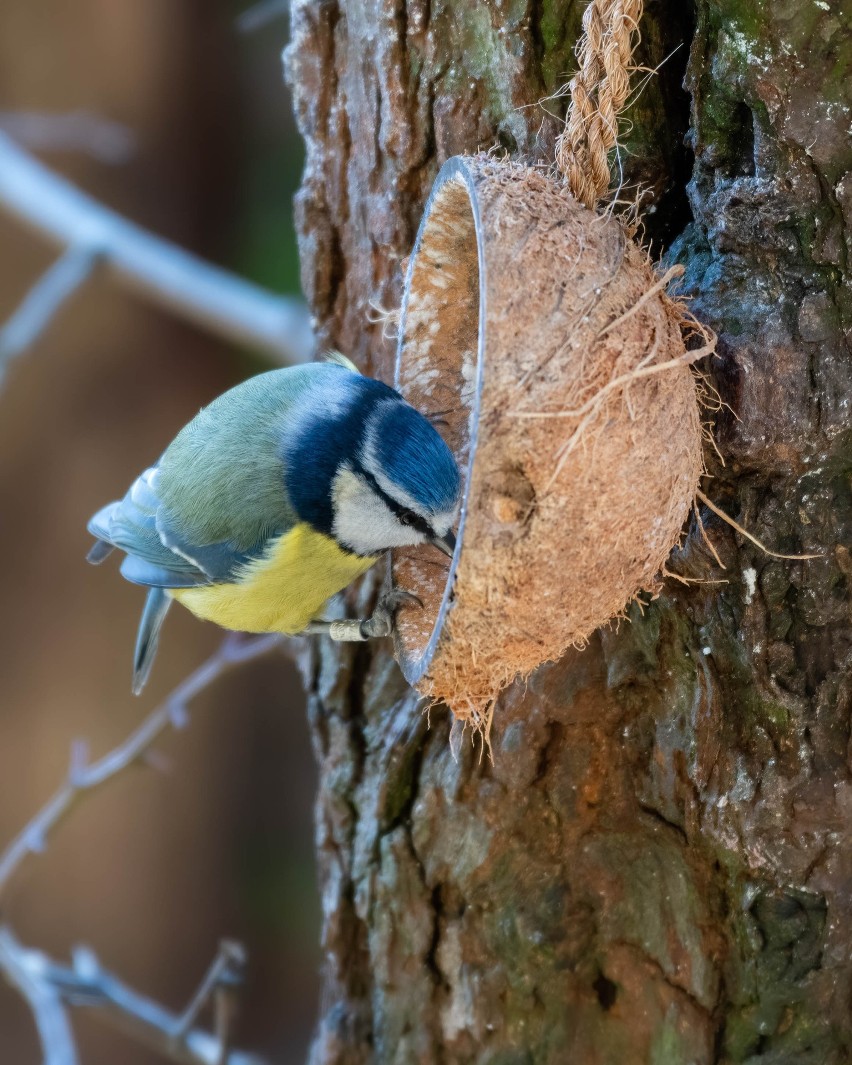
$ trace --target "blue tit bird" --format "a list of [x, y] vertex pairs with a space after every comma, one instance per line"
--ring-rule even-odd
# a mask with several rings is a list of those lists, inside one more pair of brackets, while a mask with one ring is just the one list
[[265, 372], [240, 384], [205, 407], [176, 437], [156, 464], [143, 472], [122, 500], [111, 503], [94, 515], [87, 528], [97, 540], [87, 559], [99, 565], [116, 547], [125, 553], [120, 572], [129, 581], [149, 588], [139, 627], [133, 667], [133, 691], [138, 694], [146, 682], [156, 652], [160, 628], [174, 599], [197, 616], [236, 631], [285, 633], [326, 632], [334, 638], [359, 640], [391, 634], [393, 616], [406, 594], [386, 596], [365, 621], [322, 621], [324, 605], [392, 548], [429, 543], [452, 556], [455, 544], [454, 526], [460, 494], [460, 475], [453, 455], [432, 424], [386, 384], [363, 376], [345, 357], [333, 354], [329, 361]]

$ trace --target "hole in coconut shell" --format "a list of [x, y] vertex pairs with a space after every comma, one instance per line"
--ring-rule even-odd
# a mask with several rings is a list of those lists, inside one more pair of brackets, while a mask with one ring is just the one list
[[602, 1009], [607, 1012], [613, 1007], [617, 999], [618, 989], [616, 984], [601, 973], [600, 973], [592, 985]]
[[[409, 264], [406, 285], [407, 297], [401, 315], [395, 386], [412, 405], [431, 420], [451, 448], [462, 472], [465, 500], [468, 492], [469, 474], [473, 453], [480, 392], [480, 285], [477, 231], [478, 222], [462, 168], [447, 164], [433, 190]], [[429, 666], [449, 603], [453, 577], [464, 531], [465, 505], [456, 528], [459, 546], [452, 561], [434, 548], [395, 549], [391, 561], [393, 583], [420, 596], [424, 609], [402, 609], [397, 618], [397, 650], [403, 672], [410, 683], [416, 684]]]

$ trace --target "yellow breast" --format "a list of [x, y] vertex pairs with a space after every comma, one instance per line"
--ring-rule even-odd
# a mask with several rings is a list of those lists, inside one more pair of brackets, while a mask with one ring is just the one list
[[317, 532], [304, 522], [295, 526], [271, 546], [264, 557], [246, 565], [233, 583], [215, 584], [197, 588], [174, 589], [169, 593], [197, 616], [236, 631], [297, 633], [318, 616], [327, 600], [345, 587], [375, 563], [376, 557], [360, 557], [345, 551], [330, 537]]

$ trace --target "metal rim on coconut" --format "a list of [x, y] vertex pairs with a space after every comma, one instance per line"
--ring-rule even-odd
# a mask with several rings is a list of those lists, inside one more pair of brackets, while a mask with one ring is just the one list
[[[440, 169], [425, 208], [406, 273], [395, 366], [395, 385], [417, 408], [445, 424], [439, 426], [459, 462], [463, 485], [454, 556], [451, 560], [429, 558], [425, 573], [412, 552], [395, 552], [391, 562], [392, 580], [404, 588], [406, 579], [417, 585], [417, 593], [424, 601], [424, 614], [414, 636], [411, 624], [404, 625], [406, 639], [397, 634], [397, 657], [406, 680], [414, 686], [421, 682], [433, 660], [450, 604], [467, 519], [472, 467], [477, 445], [486, 329], [484, 274], [486, 269], [480, 212], [475, 183], [467, 159], [453, 156]], [[439, 289], [476, 291], [475, 304], [468, 300], [448, 328], [433, 329], [440, 310], [434, 297], [437, 276]], [[436, 364], [446, 376], [436, 381], [431, 366], [418, 382], [417, 351]], [[431, 278], [432, 284], [418, 285], [421, 275]]]

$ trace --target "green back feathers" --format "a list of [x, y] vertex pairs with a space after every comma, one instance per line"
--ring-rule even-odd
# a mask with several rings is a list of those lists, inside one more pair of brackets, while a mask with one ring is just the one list
[[180, 432], [161, 458], [158, 480], [158, 494], [172, 521], [180, 528], [181, 537], [202, 546], [228, 540], [239, 550], [247, 550], [275, 531], [282, 531], [295, 523], [297, 517], [285, 494], [281, 444], [283, 430], [295, 417], [311, 384], [307, 366], [273, 371], [253, 377], [210, 403]]

